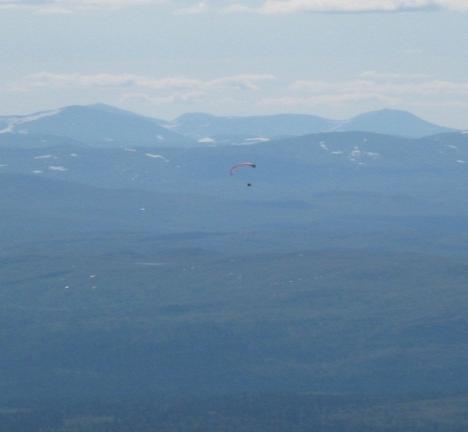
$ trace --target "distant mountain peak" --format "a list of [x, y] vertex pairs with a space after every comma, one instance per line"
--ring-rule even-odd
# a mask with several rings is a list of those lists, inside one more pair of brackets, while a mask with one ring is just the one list
[[184, 146], [197, 145], [194, 141], [162, 126], [158, 120], [105, 104], [95, 104], [91, 105], [71, 105], [55, 110], [46, 111], [24, 116], [16, 116], [0, 119], [0, 133], [11, 133], [35, 136], [44, 135], [59, 137], [75, 140], [84, 144], [100, 147], [155, 146]]
[[389, 108], [382, 108], [384, 109], [375, 110], [359, 114], [353, 117], [352, 119], [363, 117], [378, 117], [383, 116], [387, 117], [391, 116], [398, 117], [409, 117], [419, 119], [416, 115], [408, 111], [404, 110], [395, 109]]
[[402, 110], [385, 108], [380, 110], [372, 111], [360, 114], [342, 123], [335, 128], [334, 131], [359, 131], [380, 133], [410, 137], [415, 138], [447, 132], [453, 132], [454, 130], [431, 123], [407, 111]]

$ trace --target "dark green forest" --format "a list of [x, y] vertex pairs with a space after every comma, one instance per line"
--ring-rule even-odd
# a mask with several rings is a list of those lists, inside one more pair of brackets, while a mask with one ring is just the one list
[[[313, 135], [245, 146], [187, 148], [101, 149], [67, 142], [39, 149], [24, 142], [17, 148], [9, 142], [0, 148], [0, 234], [0, 432], [133, 432], [166, 431], [345, 432], [388, 431], [459, 432], [468, 430], [468, 233], [468, 208], [466, 197], [468, 174], [460, 160], [468, 159], [468, 135], [455, 133], [418, 139], [352, 132]], [[255, 160], [257, 169], [231, 177], [227, 174], [232, 161]]]

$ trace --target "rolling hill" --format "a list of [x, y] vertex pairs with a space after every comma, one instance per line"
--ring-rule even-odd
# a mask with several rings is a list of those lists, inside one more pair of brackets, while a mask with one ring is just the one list
[[396, 110], [386, 109], [362, 114], [343, 122], [336, 127], [334, 131], [360, 131], [396, 135], [416, 138], [448, 132], [453, 132], [454, 130], [436, 125], [421, 119], [414, 115], [408, 112]]

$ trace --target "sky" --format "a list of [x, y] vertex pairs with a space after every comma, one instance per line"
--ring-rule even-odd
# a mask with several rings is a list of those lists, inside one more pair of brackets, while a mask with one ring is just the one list
[[171, 119], [185, 112], [206, 112], [219, 115], [255, 115], [279, 113], [308, 113], [341, 120], [368, 111], [386, 108], [407, 110], [427, 120], [446, 126], [468, 129], [468, 0], [96, 0], [0, 0], [0, 115], [24, 114], [76, 104], [106, 103], [153, 117]]

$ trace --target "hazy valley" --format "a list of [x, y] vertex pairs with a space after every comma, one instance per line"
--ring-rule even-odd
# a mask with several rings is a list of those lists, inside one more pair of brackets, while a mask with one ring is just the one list
[[[191, 113], [174, 120], [152, 119], [106, 106], [70, 107], [28, 116], [0, 117], [0, 202], [2, 242], [0, 253], [0, 327], [1, 359], [0, 429], [11, 432], [59, 432], [181, 430], [309, 431], [465, 431], [467, 426], [468, 293], [467, 232], [468, 134], [425, 122], [408, 113], [385, 110], [342, 121], [300, 115], [226, 118]], [[228, 174], [232, 164], [253, 160], [258, 167]]]

